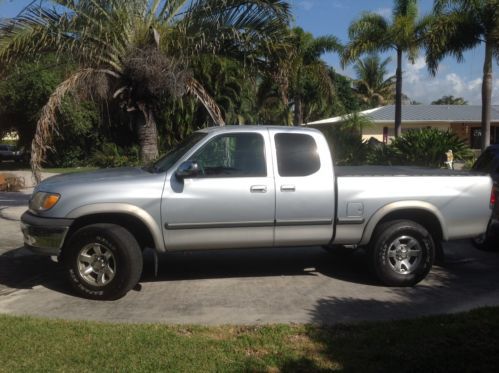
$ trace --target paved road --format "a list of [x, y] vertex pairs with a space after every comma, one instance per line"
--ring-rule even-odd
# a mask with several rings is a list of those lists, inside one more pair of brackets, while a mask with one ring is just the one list
[[[363, 251], [347, 251], [330, 254], [317, 247], [246, 250], [219, 252], [175, 253], [161, 256], [158, 277], [154, 278], [152, 257], [146, 254], [144, 274], [139, 287], [120, 300], [111, 302], [90, 301], [72, 296], [69, 292], [59, 265], [48, 258], [32, 256], [21, 248], [21, 238], [17, 221], [1, 219], [0, 227], [0, 313], [22, 314], [56, 318], [110, 321], [187, 323], [202, 324], [224, 324], [241, 323], [248, 324], [306, 322], [330, 323], [403, 318], [440, 313], [456, 312], [487, 305], [499, 305], [499, 254], [476, 251], [465, 242], [455, 242], [445, 246], [447, 257], [445, 265], [435, 266], [428, 278], [415, 288], [390, 288], [379, 286], [368, 273]], [[14, 216], [15, 209], [9, 208]]]

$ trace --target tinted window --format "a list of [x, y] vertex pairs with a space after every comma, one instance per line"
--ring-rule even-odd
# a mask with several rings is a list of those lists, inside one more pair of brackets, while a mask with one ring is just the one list
[[237, 134], [229, 134], [218, 136], [210, 141], [191, 157], [191, 160], [197, 161], [205, 177], [260, 177], [267, 176], [264, 147], [264, 140], [261, 135], [254, 133], [241, 133]]
[[313, 137], [309, 135], [301, 134], [282, 133], [275, 136], [276, 149], [279, 175], [284, 177], [289, 176], [307, 176], [317, 172], [320, 168], [320, 159], [316, 143]]

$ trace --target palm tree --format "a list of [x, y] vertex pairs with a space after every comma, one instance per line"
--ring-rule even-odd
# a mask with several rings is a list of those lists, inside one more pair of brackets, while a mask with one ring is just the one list
[[[276, 48], [272, 57], [272, 68], [259, 83], [257, 98], [257, 105], [262, 113], [272, 116], [289, 125], [291, 118], [290, 108], [293, 108], [293, 125], [299, 125], [303, 123], [307, 98], [315, 99], [319, 96], [331, 98], [333, 93], [333, 84], [327, 64], [321, 59], [321, 55], [327, 52], [342, 52], [342, 46], [337, 38], [333, 36], [325, 36], [314, 38], [312, 34], [297, 27], [290, 30], [281, 48]], [[309, 89], [311, 84], [314, 85], [314, 89], [320, 91], [319, 95]]]
[[357, 79], [354, 83], [354, 88], [356, 92], [361, 98], [363, 102], [369, 105], [369, 107], [377, 107], [393, 100], [395, 89], [395, 76], [391, 76], [385, 79], [387, 72], [387, 65], [391, 62], [391, 58], [386, 58], [382, 62], [377, 54], [372, 54], [363, 59], [359, 59], [354, 66], [355, 72], [356, 70]]
[[452, 95], [448, 95], [450, 96], [443, 96], [439, 99], [432, 102], [430, 103], [433, 105], [467, 105], [468, 103], [461, 97], [455, 97]]
[[288, 4], [282, 0], [102, 0], [54, 0], [58, 7], [48, 8], [31, 5], [16, 18], [0, 21], [0, 62], [4, 64], [14, 63], [17, 59], [49, 51], [56, 52], [62, 62], [70, 60], [78, 66], [77, 70], [56, 88], [41, 112], [32, 146], [32, 168], [38, 180], [40, 166], [50, 145], [52, 134], [56, 124], [56, 113], [64, 95], [73, 92], [90, 91], [92, 96], [110, 96], [118, 100], [136, 124], [142, 160], [147, 162], [158, 155], [158, 140], [154, 109], [157, 98], [162, 95], [177, 97], [190, 93], [202, 102], [216, 124], [224, 124], [219, 108], [199, 82], [193, 78], [189, 68], [193, 60], [203, 55], [222, 54], [229, 58], [243, 59], [247, 63], [262, 63], [257, 51], [261, 45], [268, 46], [281, 39], [282, 24], [287, 24], [289, 13]]
[[499, 0], [435, 0], [434, 7], [434, 17], [425, 30], [424, 35], [427, 52], [426, 59], [430, 73], [436, 74], [439, 62], [447, 55], [455, 56], [460, 63], [463, 59], [463, 52], [484, 43], [485, 47], [485, 55], [483, 67], [482, 94], [482, 151], [490, 144], [491, 101], [493, 78], [493, 58], [499, 65]]
[[311, 33], [306, 32], [302, 29], [298, 27], [292, 29], [290, 39], [291, 51], [287, 66], [287, 72], [289, 83], [289, 95], [292, 100], [294, 108], [293, 123], [295, 126], [303, 124], [304, 112], [304, 97], [306, 94], [306, 86], [309, 81], [314, 81], [321, 92], [324, 96], [331, 97], [333, 92], [333, 83], [330, 77], [328, 67], [325, 62], [321, 59], [321, 55], [327, 52], [342, 52], [342, 45], [336, 37], [330, 35], [314, 38]]
[[417, 55], [420, 42], [417, 38], [419, 28], [424, 25], [425, 19], [418, 21], [418, 13], [417, 0], [394, 0], [393, 18], [389, 20], [378, 14], [374, 13], [365, 13], [357, 20], [352, 23], [349, 28], [349, 43], [347, 44], [342, 57], [342, 64], [346, 64], [355, 60], [362, 54], [366, 53], [381, 52], [392, 50], [396, 52], [397, 59], [395, 105], [395, 136], [401, 136], [402, 94], [402, 66], [403, 54], [407, 53], [409, 60], [413, 62]]

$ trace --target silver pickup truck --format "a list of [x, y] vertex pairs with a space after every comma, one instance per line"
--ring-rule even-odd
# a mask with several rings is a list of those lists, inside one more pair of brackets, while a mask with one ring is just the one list
[[157, 252], [173, 251], [269, 247], [353, 245], [366, 248], [373, 271], [382, 283], [393, 286], [411, 286], [426, 278], [442, 241], [477, 236], [485, 231], [491, 214], [491, 198], [492, 182], [490, 177], [443, 170], [385, 167], [334, 167], [328, 144], [321, 132], [311, 129], [270, 126], [229, 126], [205, 129], [194, 133], [181, 144], [149, 167], [112, 169], [93, 172], [54, 176], [40, 183], [33, 192], [28, 211], [23, 214], [21, 224], [26, 246], [38, 253], [60, 257], [70, 282], [78, 294], [95, 299], [115, 299], [123, 296], [138, 283], [142, 270], [142, 250], [153, 247]]

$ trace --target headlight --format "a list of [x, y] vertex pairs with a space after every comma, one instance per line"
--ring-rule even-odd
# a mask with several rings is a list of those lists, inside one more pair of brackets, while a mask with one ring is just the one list
[[34, 211], [45, 211], [53, 207], [57, 203], [60, 198], [60, 195], [56, 193], [36, 192], [30, 201], [29, 208]]

